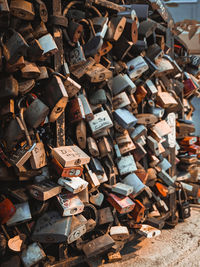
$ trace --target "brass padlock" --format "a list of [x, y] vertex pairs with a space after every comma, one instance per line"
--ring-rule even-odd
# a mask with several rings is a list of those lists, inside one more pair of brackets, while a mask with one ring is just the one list
[[35, 14], [33, 3], [26, 1], [20, 1], [12, 0], [10, 4], [10, 10], [11, 14], [20, 19], [27, 20], [34, 20]]

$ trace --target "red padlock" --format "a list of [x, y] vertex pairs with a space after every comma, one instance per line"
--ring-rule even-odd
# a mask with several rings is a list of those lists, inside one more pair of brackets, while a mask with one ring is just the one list
[[16, 210], [16, 209], [12, 202], [7, 198], [6, 198], [1, 202], [0, 203], [0, 223], [2, 224], [4, 224], [15, 214]]

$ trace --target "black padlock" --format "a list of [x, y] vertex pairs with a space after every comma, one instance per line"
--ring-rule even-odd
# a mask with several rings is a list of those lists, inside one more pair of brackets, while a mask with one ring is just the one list
[[187, 195], [184, 188], [182, 186], [182, 188], [178, 190], [178, 200], [177, 207], [179, 215], [179, 220], [180, 218], [183, 222], [183, 220], [190, 217], [191, 215], [191, 211], [190, 204], [187, 198]]

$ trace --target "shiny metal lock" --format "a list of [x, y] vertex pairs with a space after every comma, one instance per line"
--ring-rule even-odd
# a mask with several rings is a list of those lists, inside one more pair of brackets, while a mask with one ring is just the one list
[[73, 178], [66, 177], [62, 177], [58, 179], [58, 184], [62, 186], [70, 192], [72, 192], [74, 194], [78, 193], [83, 190], [88, 186], [88, 182], [79, 177], [71, 177]]
[[104, 199], [104, 195], [100, 192], [98, 190], [96, 191], [91, 193], [90, 196], [89, 201], [93, 204], [99, 207], [102, 205]]
[[49, 108], [39, 99], [37, 98], [35, 99], [31, 97], [32, 102], [31, 102], [27, 108], [24, 113], [24, 117], [26, 122], [30, 127], [35, 128], [39, 127], [42, 122], [44, 122], [45, 119], [49, 112]]
[[68, 109], [69, 107], [69, 121], [72, 123], [78, 122], [84, 119], [85, 119], [85, 113], [83, 103], [81, 99], [82, 98], [76, 97], [72, 99], [69, 102]]
[[46, 258], [46, 255], [42, 248], [39, 244], [35, 242], [35, 243], [30, 244], [25, 250], [24, 249], [21, 255], [21, 259], [25, 267], [30, 267], [38, 263]]
[[98, 157], [100, 153], [99, 152], [97, 144], [94, 138], [90, 137], [88, 137], [87, 140], [87, 144], [89, 152], [93, 157]]
[[57, 185], [57, 184], [50, 180], [47, 179], [37, 184], [33, 184], [29, 186], [28, 187], [29, 192], [33, 198], [34, 198], [40, 201], [45, 201], [61, 193], [61, 186]]
[[72, 220], [71, 225], [70, 232], [67, 239], [67, 243], [70, 244], [78, 239], [83, 235], [85, 234], [87, 230], [86, 226], [87, 222], [86, 218], [81, 214], [80, 215], [74, 216], [72, 216]]
[[104, 110], [98, 113], [94, 114], [94, 120], [93, 118], [90, 122], [89, 120], [89, 125], [91, 130], [93, 134], [95, 134], [106, 129], [112, 128], [113, 124], [107, 112], [107, 111]]
[[111, 191], [115, 193], [120, 194], [124, 196], [129, 196], [133, 191], [133, 187], [123, 183], [121, 183], [120, 182], [116, 184], [112, 186], [112, 187]]
[[86, 147], [86, 141], [87, 143], [86, 137], [87, 139], [86, 134], [86, 124], [84, 120], [82, 120], [79, 122], [78, 123], [76, 127], [76, 137], [78, 144], [81, 149], [85, 149]]
[[9, 76], [0, 80], [1, 86], [0, 95], [0, 99], [3, 100], [7, 100], [11, 98], [17, 97], [18, 96], [19, 86], [17, 80], [11, 75], [9, 75]]
[[48, 33], [48, 34], [45, 35], [39, 38], [38, 40], [43, 50], [43, 52], [42, 57], [45, 58], [49, 56], [51, 56], [55, 54], [58, 50], [58, 48], [56, 44], [54, 39], [53, 39], [52, 35]]
[[117, 166], [119, 170], [120, 175], [122, 175], [130, 173], [136, 170], [137, 170], [136, 164], [134, 159], [132, 155], [127, 155], [129, 156], [124, 156], [120, 158], [117, 162]]
[[121, 92], [123, 93], [118, 94], [114, 97], [113, 98], [113, 108], [116, 109], [125, 107], [131, 104], [131, 103], [126, 92]]
[[79, 43], [78, 41], [78, 46], [72, 50], [69, 54], [70, 70], [71, 71], [72, 71], [77, 67], [81, 66], [82, 64], [86, 62], [85, 54], [84, 53], [83, 48]]
[[142, 56], [139, 56], [131, 60], [126, 63], [127, 65], [127, 69], [128, 67], [127, 72], [128, 74], [131, 79], [131, 80], [135, 80], [139, 78], [143, 73], [149, 69], [149, 67], [147, 63], [145, 61]]
[[56, 196], [56, 203], [60, 212], [62, 216], [70, 216], [78, 214], [83, 212], [84, 206], [83, 202], [80, 199], [77, 195], [75, 195], [67, 193], [63, 193]]
[[27, 202], [22, 202], [24, 203], [16, 204], [15, 205], [16, 211], [14, 215], [7, 221], [6, 225], [9, 226], [14, 226], [14, 225], [23, 223], [31, 220], [32, 218], [30, 210], [29, 203]]
[[125, 75], [119, 74], [108, 81], [108, 86], [112, 91], [113, 95], [117, 95], [123, 91], [127, 90], [128, 92], [133, 93], [136, 91], [136, 86], [128, 76], [126, 73]]
[[110, 235], [114, 240], [121, 241], [125, 240], [129, 238], [129, 232], [127, 227], [125, 226], [112, 226], [110, 229]]
[[110, 207], [105, 207], [107, 208], [99, 209], [98, 212], [98, 224], [101, 225], [108, 223], [112, 223], [114, 220], [113, 214]]
[[[115, 244], [114, 240], [109, 236], [111, 235], [106, 234], [90, 241], [83, 246], [83, 251], [87, 258], [94, 257], [100, 254], [102, 254], [111, 249], [114, 244]], [[110, 1], [109, 3], [111, 3]]]
[[81, 103], [82, 101], [85, 116], [85, 120], [88, 121], [92, 121], [90, 120], [94, 119], [94, 117], [93, 112], [89, 103], [86, 96], [84, 94], [80, 94], [79, 93], [78, 98], [81, 99]]
[[102, 82], [108, 79], [112, 78], [112, 71], [109, 70], [102, 65], [100, 64], [96, 64], [92, 66], [86, 73], [86, 74], [88, 77], [91, 83], [97, 83]]
[[34, 20], [35, 16], [35, 13], [33, 3], [26, 1], [21, 1], [11, 0], [10, 7], [10, 11], [12, 15], [20, 19], [31, 21]]
[[19, 58], [26, 55], [26, 52], [29, 46], [28, 45], [24, 39], [19, 33], [12, 29], [8, 30], [10, 31], [7, 31], [6, 35], [4, 35], [2, 40], [3, 52], [4, 55], [6, 60], [9, 64], [13, 64], [18, 61]]
[[122, 34], [124, 30], [126, 22], [126, 18], [122, 16], [123, 17], [111, 17], [111, 18], [108, 24], [108, 28], [105, 37], [106, 39], [112, 42], [118, 40]]
[[72, 221], [72, 217], [63, 218], [57, 211], [48, 211], [43, 215], [39, 217], [36, 223], [31, 239], [34, 241], [45, 243], [55, 243], [66, 242], [68, 236], [70, 232], [70, 229]]
[[69, 97], [70, 98], [71, 98], [77, 94], [80, 90], [81, 89], [81, 85], [79, 84], [69, 77], [68, 76], [66, 80], [64, 80], [64, 85], [66, 90]]
[[156, 72], [156, 77], [160, 77], [160, 76], [168, 74], [173, 72], [174, 70], [174, 68], [171, 62], [168, 60], [164, 58], [161, 58], [156, 61], [156, 65], [158, 69], [157, 74]]
[[130, 173], [132, 174], [129, 174], [121, 181], [125, 184], [129, 185], [133, 187], [133, 191], [129, 196], [129, 197], [134, 198], [138, 195], [144, 190], [145, 186], [137, 176], [135, 173]]
[[122, 108], [115, 110], [113, 114], [114, 118], [117, 122], [119, 124], [125, 129], [127, 129], [131, 128], [137, 123], [137, 119], [132, 113], [127, 110], [127, 109], [124, 108], [120, 109]]
[[109, 193], [107, 200], [120, 214], [123, 214], [128, 213], [132, 211], [135, 205], [135, 204], [129, 197], [120, 195], [116, 195], [112, 193]]
[[52, 149], [52, 155], [63, 167], [67, 167], [80, 166], [89, 163], [90, 159], [90, 158], [85, 152], [81, 150], [78, 146], [74, 145], [75, 146], [62, 146], [55, 148]]
[[68, 95], [65, 88], [63, 83], [60, 77], [54, 75], [49, 81], [46, 86], [45, 89], [45, 102], [50, 109], [51, 111], [49, 117], [50, 122], [55, 122], [59, 117], [64, 110], [67, 104], [68, 100]]

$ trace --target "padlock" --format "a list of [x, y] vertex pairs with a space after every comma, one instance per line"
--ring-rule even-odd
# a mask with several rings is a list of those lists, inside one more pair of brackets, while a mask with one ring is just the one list
[[22, 202], [24, 203], [15, 204], [16, 212], [14, 214], [6, 223], [7, 226], [12, 226], [14, 225], [23, 223], [31, 220], [32, 218], [30, 210], [29, 203], [27, 202]]
[[157, 23], [155, 21], [151, 20], [148, 19], [148, 20], [143, 21], [139, 24], [138, 33], [140, 41], [142, 37], [143, 39], [144, 37], [147, 38], [151, 36], [155, 30], [157, 26]]
[[52, 163], [53, 163], [56, 170], [58, 174], [62, 177], [79, 177], [81, 176], [83, 172], [83, 168], [80, 166], [67, 167], [63, 167], [59, 162], [59, 161], [54, 158], [53, 157]]
[[98, 212], [98, 224], [101, 225], [109, 223], [112, 223], [114, 220], [114, 218], [110, 207], [105, 207], [107, 208], [99, 209]]
[[52, 155], [62, 166], [66, 167], [70, 167], [83, 165], [89, 163], [90, 159], [90, 157], [77, 146], [73, 145], [75, 146], [63, 146], [55, 148], [52, 149]]
[[69, 77], [67, 77], [65, 81], [64, 79], [64, 85], [66, 90], [69, 97], [70, 98], [71, 98], [77, 94], [80, 90], [81, 89], [81, 85], [79, 84]]
[[146, 55], [151, 61], [155, 61], [155, 63], [157, 59], [158, 60], [165, 55], [164, 54], [164, 53], [160, 46], [156, 43], [153, 43], [155, 44], [149, 46], [147, 50]]
[[118, 182], [120, 183], [115, 183], [117, 184], [113, 185], [111, 191], [115, 193], [120, 194], [124, 196], [129, 196], [133, 191], [133, 187], [123, 183]]
[[13, 64], [9, 64], [7, 61], [6, 66], [6, 71], [10, 73], [12, 73], [22, 69], [24, 66], [25, 68], [25, 64], [24, 57], [22, 56]]
[[155, 102], [152, 100], [148, 100], [148, 109], [147, 107], [148, 112], [149, 112], [153, 115], [159, 118], [160, 120], [163, 116], [165, 111], [163, 108], [157, 107], [155, 106]]
[[100, 192], [97, 190], [95, 191], [90, 193], [90, 199], [89, 197], [90, 203], [91, 203], [95, 205], [96, 206], [100, 207], [102, 204], [104, 199], [104, 195]]
[[72, 71], [77, 67], [81, 66], [82, 65], [86, 62], [85, 54], [84, 53], [83, 48], [78, 41], [78, 44], [76, 48], [74, 48], [71, 52], [70, 50], [69, 57], [70, 67], [70, 71]]
[[127, 94], [125, 93], [127, 92], [123, 92], [117, 95], [113, 98], [113, 108], [116, 109], [125, 107], [129, 105], [130, 105], [130, 101]]
[[92, 57], [88, 57], [86, 61], [84, 63], [83, 62], [81, 66], [75, 67], [77, 68], [71, 71], [71, 72], [75, 77], [79, 79], [96, 63], [96, 62]]
[[104, 174], [104, 170], [102, 165], [100, 161], [96, 158], [91, 157], [90, 161], [89, 166], [92, 171], [97, 174], [102, 175]]
[[163, 182], [169, 186], [173, 186], [175, 182], [172, 178], [166, 171], [162, 170], [158, 173], [158, 176]]
[[[90, 241], [84, 245], [83, 246], [83, 251], [87, 258], [93, 257], [103, 253], [107, 251], [112, 248], [112, 247], [115, 243], [113, 239], [107, 234], [105, 234], [105, 235], [97, 237], [97, 238]], [[109, 3], [111, 3], [110, 1]]]
[[121, 35], [117, 42], [114, 43], [112, 51], [114, 55], [117, 60], [123, 60], [127, 55], [133, 46], [133, 42], [131, 42], [128, 40], [122, 35]]
[[128, 196], [132, 199], [133, 199], [138, 195], [145, 189], [145, 185], [142, 182], [137, 176], [135, 173], [130, 173], [132, 174], [128, 174], [122, 181], [122, 183], [129, 185], [133, 187], [133, 192]]
[[127, 90], [129, 92], [134, 93], [136, 91], [136, 87], [134, 83], [132, 81], [128, 76], [127, 74], [124, 75], [120, 74], [116, 76], [108, 81], [108, 86], [114, 95], [117, 95], [123, 91]]
[[91, 83], [97, 83], [102, 82], [108, 79], [112, 78], [112, 71], [109, 70], [102, 65], [100, 64], [96, 64], [92, 66], [86, 73], [86, 74], [89, 79]]
[[100, 157], [102, 158], [106, 156], [106, 154], [107, 156], [109, 152], [110, 154], [112, 150], [111, 147], [110, 143], [109, 143], [107, 138], [106, 137], [102, 137], [99, 141], [98, 139], [97, 145], [100, 153]]
[[35, 243], [30, 244], [25, 250], [24, 249], [21, 255], [21, 259], [25, 267], [30, 267], [40, 262], [46, 258], [46, 255], [40, 244], [35, 242]]
[[85, 120], [87, 121], [91, 121], [94, 117], [94, 115], [90, 105], [85, 95], [81, 94], [80, 95], [79, 93], [78, 98], [80, 98], [83, 105], [84, 112], [85, 116]]
[[139, 138], [144, 135], [145, 137], [147, 133], [147, 128], [143, 125], [139, 125], [137, 126], [136, 126], [134, 130], [131, 132], [130, 137], [135, 141]]
[[53, 75], [53, 77], [51, 77], [45, 88], [45, 102], [47, 105], [51, 110], [49, 118], [50, 122], [55, 122], [64, 110], [67, 104], [68, 100], [68, 95], [65, 88], [61, 78], [56, 75]]
[[164, 120], [161, 121], [155, 124], [152, 128], [152, 130], [158, 133], [158, 135], [162, 137], [171, 133], [171, 128], [168, 123]]
[[132, 142], [132, 139], [130, 143], [127, 143], [119, 146], [120, 153], [123, 155], [128, 153], [129, 152], [134, 151], [136, 149], [136, 145]]
[[7, 100], [11, 98], [17, 97], [18, 95], [19, 88], [17, 80], [11, 75], [9, 75], [9, 76], [0, 80], [1, 84], [0, 98], [2, 101]]
[[163, 170], [166, 171], [172, 167], [171, 163], [165, 158], [161, 161], [160, 162], [157, 166], [161, 169], [159, 170]]
[[7, 32], [7, 36], [3, 36], [2, 44], [3, 48], [3, 53], [6, 59], [6, 60], [9, 64], [13, 64], [18, 61], [21, 56], [25, 56], [28, 48], [28, 45], [24, 39], [19, 33], [12, 29], [11, 31], [11, 29]]
[[8, 190], [11, 196], [18, 200], [20, 203], [25, 202], [29, 200], [29, 197], [26, 191], [26, 189], [21, 187], [22, 188], [16, 188], [18, 189], [10, 190], [8, 187]]
[[91, 188], [92, 188], [92, 192], [95, 188], [96, 190], [100, 185], [100, 183], [97, 177], [96, 173], [92, 172], [89, 168], [88, 165], [85, 165], [87, 170], [87, 172], [85, 172], [85, 177], [88, 182], [89, 183]]
[[39, 0], [37, 0], [35, 4], [35, 6], [36, 16], [40, 15], [39, 16], [42, 22], [46, 23], [48, 20], [48, 11], [46, 5], [43, 1]]
[[31, 91], [32, 89], [35, 85], [35, 81], [34, 79], [26, 80], [24, 79], [22, 80], [18, 83], [19, 91], [20, 94], [23, 95]]
[[37, 79], [40, 75], [40, 71], [36, 64], [31, 62], [25, 61], [25, 65], [22, 69], [21, 67], [21, 71], [20, 69], [22, 78], [31, 79]]
[[33, 3], [31, 3], [27, 1], [20, 1], [12, 0], [10, 4], [10, 11], [12, 15], [19, 18], [20, 19], [27, 20], [29, 21], [34, 20], [35, 14]]
[[134, 200], [135, 204], [134, 208], [128, 215], [128, 217], [134, 220], [136, 224], [137, 223], [142, 223], [140, 222], [144, 220], [145, 208], [145, 207], [139, 200], [135, 199]]
[[128, 239], [129, 237], [129, 232], [127, 227], [125, 226], [112, 226], [110, 229], [110, 236], [115, 240], [120, 241], [124, 241]]
[[[179, 219], [183, 220], [191, 216], [190, 204], [188, 200], [187, 199], [187, 192], [186, 194], [184, 187], [183, 189], [183, 185], [182, 188], [178, 190], [178, 196], [177, 201], [178, 199], [177, 206], [177, 207], [179, 215]], [[183, 193], [183, 196], [180, 194]]]
[[123, 36], [128, 40], [132, 42], [134, 44], [136, 44], [138, 40], [138, 25], [139, 23], [136, 15], [134, 11], [135, 10], [130, 11], [132, 12], [133, 16], [132, 18], [127, 18], [125, 28], [123, 32]]
[[142, 224], [142, 226], [138, 231], [138, 233], [146, 237], [146, 238], [150, 238], [158, 236], [161, 234], [161, 231], [158, 229], [149, 225]]
[[115, 138], [116, 142], [119, 146], [122, 145], [127, 144], [132, 142], [131, 138], [130, 137], [129, 133], [126, 129], [123, 133], [116, 133], [116, 137]]
[[67, 238], [69, 234], [72, 220], [72, 217], [63, 218], [60, 215], [57, 211], [48, 211], [40, 217], [38, 218], [33, 232], [31, 238], [34, 241], [45, 243], [55, 243], [66, 242]]
[[70, 244], [78, 239], [83, 235], [85, 234], [87, 230], [86, 227], [87, 221], [85, 217], [81, 214], [80, 215], [74, 216], [72, 216], [72, 220], [70, 230], [70, 232], [67, 239], [67, 243]]
[[139, 21], [143, 21], [147, 20], [148, 16], [149, 5], [147, 4], [132, 4], [130, 5], [122, 5], [124, 6], [128, 9], [133, 10], [135, 10], [136, 13]]
[[72, 178], [66, 177], [62, 177], [58, 179], [58, 184], [62, 186], [66, 189], [74, 194], [78, 193], [83, 190], [88, 186], [88, 182], [79, 177], [70, 177]]
[[173, 73], [174, 69], [173, 65], [171, 63], [168, 59], [165, 59], [164, 57], [162, 58], [157, 59], [156, 64], [156, 65], [158, 69], [157, 74], [156, 72], [156, 77], [160, 77], [160, 76], [168, 74]]
[[151, 98], [155, 98], [158, 92], [158, 90], [154, 84], [151, 80], [147, 80], [146, 83], [146, 88], [148, 92], [148, 94]]
[[14, 106], [14, 101], [15, 100], [11, 99], [7, 101], [7, 103], [2, 104], [2, 107], [0, 109], [0, 115], [1, 119], [10, 121], [14, 116], [15, 107]]
[[123, 214], [128, 213], [132, 211], [135, 205], [135, 204], [130, 198], [126, 196], [118, 195], [118, 196], [112, 193], [109, 193], [108, 196], [107, 201], [121, 214]]
[[47, 33], [49, 34], [44, 35], [38, 39], [38, 41], [40, 44], [43, 50], [43, 52], [42, 57], [45, 58], [49, 56], [51, 56], [55, 54], [58, 50], [58, 48], [51, 34]]
[[72, 20], [69, 21], [69, 22], [67, 31], [70, 38], [73, 43], [77, 43], [78, 42], [80, 38], [83, 33], [83, 28], [82, 24], [76, 22]]
[[120, 109], [122, 108], [115, 110], [113, 114], [114, 118], [124, 129], [128, 129], [133, 127], [137, 122], [137, 120], [135, 116], [130, 112], [126, 109], [124, 108]]
[[69, 121], [72, 123], [78, 122], [82, 120], [83, 119], [85, 119], [85, 113], [82, 100], [80, 99], [82, 98], [77, 97], [72, 99], [69, 102], [68, 108], [69, 112], [68, 111], [69, 117]]
[[129, 156], [124, 156], [119, 159], [118, 158], [117, 165], [117, 166], [119, 170], [120, 175], [122, 175], [130, 173], [136, 170], [137, 170], [136, 164], [134, 159], [132, 155], [127, 155]]
[[8, 222], [11, 217], [15, 214], [16, 210], [15, 206], [13, 204], [8, 198], [4, 198], [3, 201], [0, 202], [0, 220], [1, 224], [4, 224]]
[[129, 76], [133, 81], [139, 78], [144, 72], [148, 70], [148, 65], [145, 61], [142, 56], [139, 56], [131, 60], [126, 63], [127, 65], [127, 72]]
[[113, 124], [109, 116], [107, 111], [104, 110], [98, 113], [94, 114], [94, 120], [93, 118], [90, 122], [89, 120], [89, 125], [93, 134], [95, 134], [106, 129], [112, 128]]
[[145, 98], [147, 94], [147, 90], [143, 87], [145, 86], [138, 86], [136, 90], [135, 95], [134, 94], [137, 104], [140, 104]]
[[24, 117], [26, 122], [30, 127], [35, 128], [39, 127], [39, 126], [45, 119], [49, 112], [49, 108], [38, 98], [34, 98], [34, 97], [30, 95], [27, 100], [31, 99], [31, 103], [28, 106], [24, 113]]
[[61, 193], [61, 186], [58, 185], [52, 181], [47, 179], [37, 184], [33, 184], [28, 186], [29, 193], [30, 193], [32, 197], [40, 201], [45, 201]]
[[104, 89], [100, 89], [96, 91], [89, 97], [89, 101], [92, 105], [105, 104], [107, 103], [107, 99], [105, 90]]
[[124, 29], [126, 22], [126, 18], [122, 16], [123, 17], [111, 17], [111, 18], [108, 24], [108, 30], [107, 30], [105, 38], [110, 41], [117, 41], [120, 37], [124, 30]]
[[141, 183], [146, 184], [148, 179], [148, 172], [147, 172], [143, 169], [139, 169], [133, 172], [137, 175], [137, 177], [143, 182]]
[[90, 137], [88, 137], [87, 140], [87, 144], [89, 152], [93, 157], [97, 157], [99, 156], [99, 152], [97, 144], [94, 138]]
[[196, 143], [198, 146], [197, 141], [197, 137], [195, 136], [187, 136], [183, 138], [180, 142], [181, 145], [186, 145], [187, 146], [192, 145]]
[[83, 212], [84, 206], [83, 202], [80, 199], [77, 195], [73, 195], [72, 193], [62, 193], [56, 196], [56, 202], [58, 209], [62, 216], [70, 216], [78, 214]]
[[102, 36], [100, 37], [104, 38], [108, 28], [107, 22], [108, 24], [108, 18], [106, 17], [95, 17], [91, 19], [92, 24], [94, 28], [95, 33], [97, 33], [94, 35], [98, 36]]
[[76, 137], [78, 144], [81, 149], [85, 149], [86, 148], [86, 144], [87, 140], [86, 137], [86, 124], [83, 119], [82, 121], [81, 119], [80, 123], [79, 121], [76, 127]]
[[[41, 22], [36, 24], [34, 32], [33, 32], [35, 39], [38, 39], [44, 36], [45, 36], [47, 37], [43, 39], [44, 42], [46, 40], [47, 41], [49, 40], [51, 45], [51, 48], [55, 49], [54, 48], [55, 46], [54, 41], [52, 44], [52, 36], [49, 36], [49, 39], [47, 38], [48, 36], [48, 31], [46, 26], [44, 22], [43, 21], [39, 21]], [[44, 47], [43, 49], [42, 44], [43, 43], [39, 42], [41, 47], [42, 47], [43, 51], [45, 47], [47, 50], [47, 46], [45, 45], [48, 45], [44, 43]]]

